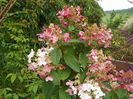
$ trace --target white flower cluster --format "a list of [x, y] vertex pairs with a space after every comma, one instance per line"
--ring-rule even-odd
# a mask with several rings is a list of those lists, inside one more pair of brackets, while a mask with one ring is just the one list
[[105, 93], [103, 93], [101, 89], [98, 84], [99, 83], [97, 83], [92, 80], [91, 81], [87, 81], [86, 83], [81, 84], [77, 86], [74, 86], [72, 82], [73, 81], [69, 81], [67, 84], [70, 88], [65, 92], [67, 92], [71, 95], [77, 95], [82, 99], [103, 99], [104, 95], [105, 97]]
[[79, 90], [78, 95], [81, 99], [103, 99], [103, 95], [104, 97], [105, 95], [102, 91], [100, 87], [99, 88], [98, 83], [95, 83], [91, 81], [86, 83], [85, 83], [81, 85], [81, 89]]
[[[53, 47], [49, 47], [51, 48], [48, 47], [46, 48], [44, 48], [38, 49], [37, 53], [35, 54], [34, 50], [32, 48], [30, 54], [26, 57], [28, 57], [28, 63], [32, 65], [34, 67], [32, 68], [37, 68], [37, 66], [42, 66], [43, 64], [43, 66], [51, 62], [48, 60], [48, 56], [49, 54], [53, 49]], [[30, 69], [30, 68], [29, 67], [29, 69]]]

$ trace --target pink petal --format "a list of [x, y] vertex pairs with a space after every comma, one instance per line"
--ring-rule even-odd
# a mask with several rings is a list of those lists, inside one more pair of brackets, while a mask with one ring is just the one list
[[53, 77], [51, 76], [47, 76], [45, 79], [46, 82], [51, 81], [53, 81]]

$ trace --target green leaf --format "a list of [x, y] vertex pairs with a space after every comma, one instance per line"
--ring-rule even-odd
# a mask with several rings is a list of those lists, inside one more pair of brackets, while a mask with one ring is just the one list
[[59, 95], [60, 99], [71, 99], [71, 96], [66, 93], [64, 89], [60, 89], [59, 91]]
[[109, 91], [111, 92], [107, 93], [104, 99], [118, 99], [118, 98], [117, 94], [113, 91]]
[[33, 92], [36, 93], [38, 89], [38, 84], [34, 84], [33, 88]]
[[67, 68], [68, 69], [62, 70], [57, 70], [52, 72], [52, 76], [57, 80], [57, 79], [60, 80], [65, 80], [66, 79], [70, 76], [71, 70]]
[[12, 74], [11, 79], [11, 83], [13, 83], [14, 82], [16, 78], [16, 74]]
[[18, 99], [19, 98], [17, 94], [14, 94], [13, 99]]
[[96, 41], [92, 41], [92, 44], [93, 46], [97, 46], [97, 42]]
[[5, 95], [7, 94], [7, 90], [4, 88], [2, 89], [0, 89], [0, 96]]
[[118, 89], [114, 92], [116, 92], [119, 99], [129, 99], [129, 94], [127, 90], [123, 89]]
[[6, 88], [6, 90], [10, 91], [14, 91], [10, 88]]
[[7, 3], [7, 0], [1, 0], [1, 2]]
[[38, 95], [33, 98], [35, 99], [46, 99], [45, 96], [41, 93], [42, 94], [38, 94]]
[[81, 43], [81, 41], [77, 39], [73, 39], [68, 42], [75, 43]]
[[107, 81], [102, 83], [107, 87], [107, 88], [112, 89], [112, 88], [109, 82]]
[[80, 65], [77, 60], [75, 56], [71, 54], [67, 53], [64, 55], [65, 64], [66, 63], [73, 71], [78, 72], [80, 72]]
[[58, 65], [62, 56], [62, 52], [61, 52], [60, 48], [55, 48], [50, 54], [51, 59], [54, 65]]
[[81, 83], [84, 82], [84, 81], [86, 77], [86, 72], [84, 70], [81, 74], [80, 72], [80, 79]]
[[60, 77], [58, 73], [55, 71], [54, 71], [50, 74], [52, 75], [54, 79], [53, 80], [53, 84], [56, 85], [60, 85], [60, 78], [58, 77]]
[[[59, 73], [58, 71], [60, 79], [63, 80], [67, 79], [70, 75], [71, 71], [70, 69], [67, 69], [63, 70], [59, 70]], [[61, 76], [60, 77], [60, 75], [61, 75]]]
[[9, 73], [6, 77], [6, 79], [13, 75], [13, 73]]
[[23, 79], [21, 75], [18, 75], [18, 78], [22, 84], [23, 80]]
[[59, 96], [52, 96], [51, 99], [59, 99]]
[[70, 25], [69, 27], [68, 25], [68, 30], [71, 31], [72, 31], [76, 28], [72, 25]]
[[80, 53], [79, 56], [79, 61], [83, 68], [85, 68], [88, 64], [88, 57], [87, 59], [86, 54]]
[[70, 53], [68, 54], [74, 54], [74, 50], [73, 46], [63, 46], [63, 48], [64, 54]]
[[43, 85], [43, 86], [42, 90], [44, 95], [45, 95], [46, 99], [52, 99], [50, 98], [59, 92], [58, 89], [59, 91], [58, 86], [53, 85], [53, 83], [51, 82], [45, 82]]

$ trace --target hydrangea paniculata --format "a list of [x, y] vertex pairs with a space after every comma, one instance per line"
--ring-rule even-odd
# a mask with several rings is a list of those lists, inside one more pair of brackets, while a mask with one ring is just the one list
[[89, 58], [90, 63], [88, 67], [88, 70], [86, 74], [87, 74], [87, 79], [90, 79], [93, 75], [94, 77], [94, 79], [100, 83], [104, 82], [102, 81], [107, 81], [111, 83], [117, 80], [117, 79], [113, 74], [115, 70], [115, 67], [112, 63], [110, 57], [108, 57], [104, 55], [102, 50], [99, 50], [99, 51], [95, 49], [91, 50], [91, 53], [87, 54], [88, 60]]
[[78, 85], [74, 85], [74, 82], [73, 81], [69, 81], [65, 84], [70, 87], [69, 88], [69, 89], [66, 90], [66, 92], [70, 95], [77, 95], [81, 98], [79, 99], [103, 99], [104, 95], [105, 97], [105, 93], [103, 93], [103, 92], [99, 86], [100, 85], [96, 82], [92, 80], [88, 81], [87, 81], [83, 83]]
[[[111, 61], [112, 61], [110, 56], [108, 57], [104, 55], [102, 50], [92, 49], [91, 51], [88, 49], [93, 48], [99, 48], [103, 47], [105, 48], [109, 47], [112, 36], [111, 30], [108, 29], [104, 27], [98, 26], [96, 24], [92, 25], [87, 24], [87, 22], [85, 22], [85, 17], [81, 15], [81, 11], [80, 13], [81, 8], [79, 6], [75, 8], [72, 6], [69, 7], [65, 6], [62, 10], [57, 13], [57, 17], [58, 17], [62, 25], [50, 24], [49, 27], [44, 29], [43, 33], [37, 34], [40, 40], [46, 43], [47, 47], [42, 48], [38, 50], [36, 54], [32, 48], [30, 55], [29, 53], [28, 58], [28, 69], [33, 71], [41, 77], [39, 78], [45, 79], [46, 82], [55, 80], [56, 78], [51, 77], [51, 72], [55, 70], [62, 71], [65, 69], [70, 69], [70, 73], [73, 75], [70, 74], [69, 77], [62, 81], [61, 79], [59, 82], [63, 82], [63, 85], [68, 78], [74, 78], [73, 76], [81, 74], [73, 69], [74, 67], [75, 69], [77, 65], [81, 65], [81, 63], [79, 58], [76, 57], [80, 56], [79, 53], [83, 53], [84, 50], [80, 48], [82, 46], [90, 51], [91, 52], [86, 55], [88, 59], [88, 61], [86, 67], [82, 68], [82, 65], [81, 68], [80, 66], [78, 71], [82, 71], [81, 70], [85, 71], [86, 75], [85, 80], [81, 83], [79, 79], [81, 78], [79, 76], [77, 83], [76, 80], [69, 80], [64, 87], [68, 86], [69, 88], [65, 91], [70, 95], [72, 95], [80, 97], [82, 99], [102, 99], [105, 95], [104, 91], [105, 92], [107, 92], [111, 90], [104, 85], [103, 82], [107, 82], [111, 85], [112, 89], [119, 88], [127, 89], [128, 91], [132, 92], [133, 90], [133, 84], [127, 84], [123, 83], [125, 79], [123, 74], [115, 70], [115, 66], [113, 65]], [[56, 49], [57, 48], [59, 49], [56, 54], [55, 53], [56, 57], [58, 53], [60, 57], [55, 58], [60, 58], [58, 64], [58, 66], [54, 66], [54, 64], [50, 58], [50, 54], [52, 50]], [[72, 52], [73, 51], [72, 55], [75, 59], [70, 61], [64, 56], [68, 50]], [[72, 51], [68, 48], [72, 47]], [[77, 50], [78, 50], [77, 53], [73, 52]], [[73, 63], [68, 63], [68, 62], [72, 62]], [[53, 47], [48, 47], [51, 46]], [[78, 49], [79, 46], [79, 51]]]
[[94, 25], [90, 26], [88, 26], [87, 30], [85, 27], [84, 31], [81, 31], [78, 33], [79, 39], [84, 41], [88, 43], [89, 47], [91, 45], [95, 45], [95, 43], [98, 45], [102, 45], [106, 48], [109, 47], [111, 39], [112, 39], [112, 35], [111, 30], [109, 30], [104, 27], [99, 28], [95, 23]]
[[57, 43], [60, 38], [60, 37], [62, 33], [62, 31], [59, 26], [54, 24], [50, 24], [50, 26], [43, 31], [44, 32], [37, 35], [41, 38], [39, 39], [41, 39], [45, 41], [50, 44], [50, 43], [54, 44]]
[[66, 6], [62, 9], [64, 10], [59, 11], [56, 15], [57, 15], [60, 21], [64, 27], [68, 27], [70, 22], [78, 23], [83, 22], [85, 18], [83, 18], [85, 17], [80, 14], [80, 8], [78, 5], [77, 8], [75, 8], [72, 6], [68, 7]]

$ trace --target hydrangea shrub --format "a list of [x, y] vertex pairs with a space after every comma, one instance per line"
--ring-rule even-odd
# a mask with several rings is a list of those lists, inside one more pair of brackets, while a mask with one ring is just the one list
[[[65, 6], [62, 10], [57, 13], [57, 16], [62, 24], [51, 24], [46, 28], [44, 28], [43, 33], [37, 34], [40, 42], [43, 42], [47, 45], [39, 49], [35, 52], [33, 48], [28, 56], [28, 69], [36, 73], [44, 82], [44, 87], [46, 99], [129, 99], [129, 93], [133, 91], [133, 83], [128, 83], [126, 84], [121, 81], [121, 77], [122, 73], [115, 70], [115, 66], [111, 63], [111, 57], [105, 55], [102, 49], [109, 48], [112, 35], [111, 31], [105, 27], [98, 27], [96, 24], [92, 25], [87, 24], [85, 17], [81, 15], [80, 10], [81, 10], [79, 6], [75, 8], [72, 6], [69, 7]], [[54, 98], [52, 97], [54, 94]], [[50, 94], [49, 92], [50, 89]]]

